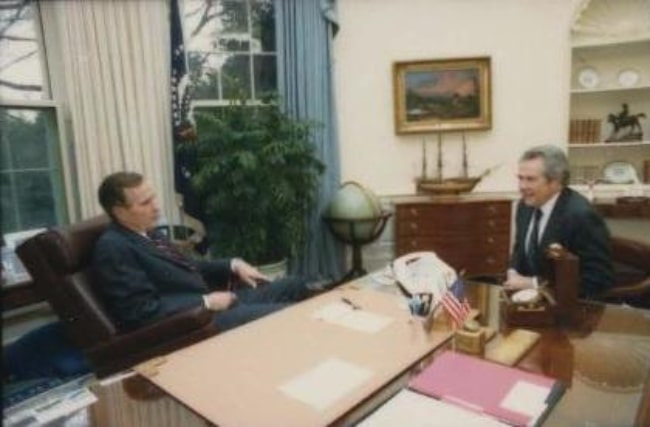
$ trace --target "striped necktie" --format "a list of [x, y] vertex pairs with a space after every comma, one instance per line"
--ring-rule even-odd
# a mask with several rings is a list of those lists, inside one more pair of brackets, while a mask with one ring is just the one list
[[184, 267], [185, 268], [192, 271], [196, 271], [197, 268], [194, 262], [188, 257], [181, 252], [165, 237], [155, 235], [150, 237], [150, 242], [161, 252], [168, 258], [173, 262]]

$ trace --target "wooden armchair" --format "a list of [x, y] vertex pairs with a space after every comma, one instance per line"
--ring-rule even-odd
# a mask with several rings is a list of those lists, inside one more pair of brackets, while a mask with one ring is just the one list
[[615, 273], [615, 281], [614, 286], [598, 298], [604, 302], [625, 303], [634, 306], [645, 308], [650, 308], [650, 245], [642, 242], [626, 238], [613, 236], [611, 239], [611, 245], [612, 255]]
[[29, 239], [17, 248], [18, 255], [31, 275], [36, 289], [49, 303], [64, 325], [71, 341], [83, 351], [96, 375], [102, 377], [123, 370], [148, 359], [180, 348], [213, 335], [216, 331], [212, 321], [212, 314], [202, 307], [179, 313], [137, 330], [125, 332], [118, 329], [104, 308], [93, 287], [93, 279], [90, 269], [93, 246], [109, 222], [107, 217], [101, 216], [66, 227], [52, 228]]

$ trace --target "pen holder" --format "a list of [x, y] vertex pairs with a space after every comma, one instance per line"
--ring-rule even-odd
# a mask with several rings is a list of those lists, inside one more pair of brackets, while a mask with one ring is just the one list
[[484, 328], [480, 328], [474, 331], [468, 330], [464, 328], [456, 329], [454, 336], [454, 341], [456, 350], [466, 353], [471, 354], [484, 355], [486, 336]]

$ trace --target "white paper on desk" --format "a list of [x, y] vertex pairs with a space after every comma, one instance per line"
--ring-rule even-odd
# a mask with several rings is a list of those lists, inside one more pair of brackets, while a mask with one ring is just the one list
[[533, 420], [537, 419], [547, 407], [546, 400], [551, 390], [547, 387], [541, 386], [524, 381], [518, 381], [510, 390], [500, 403], [501, 407], [512, 411], [528, 415]]
[[389, 324], [393, 319], [389, 317], [380, 315], [361, 309], [354, 309], [347, 304], [340, 302], [334, 302], [321, 307], [312, 314], [314, 318], [342, 326], [362, 332], [371, 333], [375, 333], [381, 330]]
[[503, 427], [508, 425], [496, 420], [474, 412], [469, 411], [458, 406], [445, 402], [405, 389], [397, 394], [360, 423], [356, 427], [391, 427], [407, 425], [413, 427], [459, 426], [468, 427]]
[[323, 410], [340, 398], [360, 385], [372, 376], [373, 372], [360, 366], [335, 358], [330, 358], [308, 371], [292, 379], [279, 387], [282, 392], [291, 397], [305, 403], [318, 410]]

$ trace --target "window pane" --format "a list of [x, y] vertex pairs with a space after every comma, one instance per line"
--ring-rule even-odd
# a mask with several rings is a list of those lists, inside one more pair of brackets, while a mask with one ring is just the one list
[[40, 51], [39, 34], [37, 30], [39, 25], [38, 15], [35, 4], [28, 0], [4, 3], [0, 11], [0, 98], [9, 99], [34, 100], [47, 98], [44, 86], [45, 80], [43, 74], [42, 56]]
[[24, 109], [22, 110], [7, 110], [7, 113], [2, 120], [8, 142], [8, 148], [10, 154], [12, 169], [38, 168], [44, 168], [48, 166], [48, 144], [43, 142], [48, 142], [47, 131], [47, 114], [37, 110], [32, 110]]
[[235, 99], [239, 98], [241, 92], [245, 98], [251, 98], [250, 63], [250, 58], [246, 55], [232, 55], [228, 56], [222, 68], [222, 77], [223, 97], [226, 99]]
[[10, 163], [10, 152], [9, 139], [7, 136], [8, 129], [7, 120], [7, 114], [0, 114], [0, 169], [5, 170], [9, 168]]
[[0, 111], [0, 124], [2, 128], [2, 160], [0, 172], [2, 179], [2, 229], [3, 233], [64, 223], [67, 217], [59, 149], [58, 130], [56, 124], [56, 112], [54, 108], [10, 108], [2, 107]]
[[276, 51], [275, 42], [276, 37], [275, 32], [275, 20], [273, 3], [270, 1], [254, 1], [251, 6], [252, 43], [254, 53], [260, 51], [269, 52]]
[[[269, 0], [184, 0], [184, 29], [187, 42], [188, 60], [192, 85], [194, 86], [194, 99], [230, 100], [244, 96], [248, 99], [258, 98], [252, 91], [254, 80], [256, 91], [277, 91], [275, 49], [275, 21], [273, 2]], [[251, 58], [251, 52], [265, 53], [265, 57]]]
[[276, 58], [275, 56], [263, 55], [255, 55], [253, 58], [255, 82], [255, 98], [260, 99], [264, 93], [277, 91]]
[[222, 2], [222, 6], [219, 15], [219, 19], [222, 25], [222, 31], [225, 33], [239, 33], [248, 34], [247, 6], [245, 1], [230, 1], [226, 0]]
[[219, 82], [219, 70], [223, 62], [222, 55], [206, 52], [188, 52], [188, 62], [190, 70], [190, 79], [194, 90], [193, 95], [195, 99], [220, 99]]
[[1, 218], [2, 222], [2, 234], [19, 230], [18, 223], [16, 216], [17, 212], [14, 201], [15, 197], [12, 190], [15, 188], [11, 182], [11, 175], [4, 173], [0, 173], [0, 207], [2, 210], [2, 214]]
[[21, 229], [29, 229], [43, 227], [56, 224], [56, 212], [53, 187], [49, 171], [44, 171], [40, 172], [25, 172], [16, 174], [16, 182], [18, 209], [21, 216]]
[[216, 40], [221, 30], [220, 22], [217, 18], [218, 8], [218, 2], [210, 0], [183, 0], [183, 29], [188, 51], [210, 51], [216, 47]]

